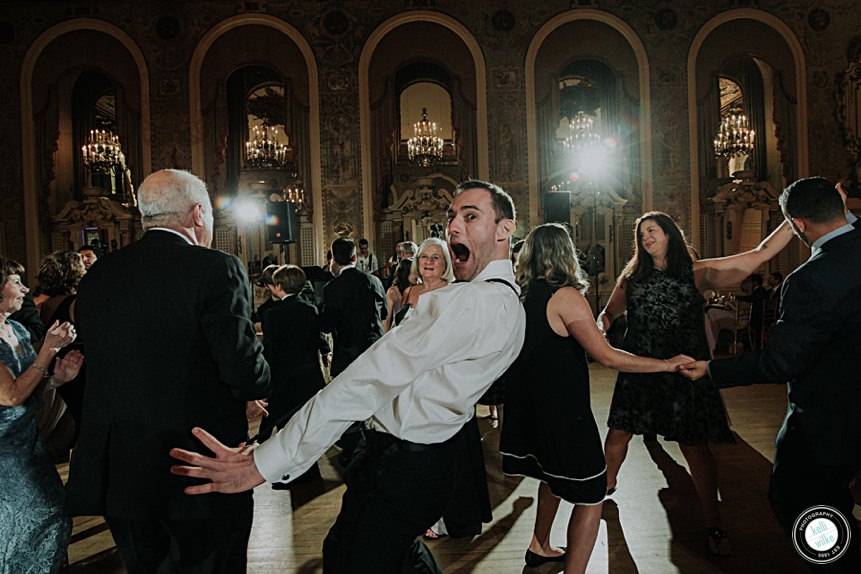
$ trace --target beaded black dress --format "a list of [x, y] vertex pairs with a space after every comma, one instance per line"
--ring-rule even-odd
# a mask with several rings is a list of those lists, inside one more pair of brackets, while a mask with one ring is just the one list
[[590, 405], [589, 371], [585, 352], [574, 337], [561, 337], [553, 331], [547, 319], [547, 305], [555, 290], [542, 279], [531, 281], [524, 303], [527, 321], [524, 346], [516, 362], [506, 374], [505, 405], [500, 446], [504, 474], [533, 477], [547, 484], [555, 495], [571, 503], [591, 505], [601, 503], [606, 493], [606, 466], [601, 439]]
[[[678, 373], [618, 373], [608, 420], [608, 427], [638, 434], [652, 433], [683, 444], [734, 443], [719, 391], [707, 376], [692, 382]], [[652, 358], [667, 359], [679, 354], [685, 354], [699, 360], [710, 359], [703, 318], [705, 301], [696, 286], [692, 267], [688, 264], [677, 279], [667, 270], [655, 269], [648, 279], [635, 283], [629, 282], [626, 289], [627, 325], [623, 348], [631, 353]]]

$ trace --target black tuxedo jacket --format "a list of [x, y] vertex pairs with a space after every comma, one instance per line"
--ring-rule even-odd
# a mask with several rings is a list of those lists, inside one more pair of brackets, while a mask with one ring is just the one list
[[333, 333], [334, 343], [332, 370], [333, 377], [345, 369], [351, 362], [383, 335], [382, 324], [387, 315], [387, 307], [384, 289], [381, 282], [377, 277], [353, 268], [348, 268], [325, 286], [323, 309], [321, 316], [321, 331]]
[[858, 378], [857, 353], [861, 345], [861, 230], [856, 229], [825, 242], [820, 251], [786, 278], [782, 287], [780, 316], [772, 339], [763, 351], [734, 358], [711, 361], [710, 368], [711, 378], [723, 387], [765, 382], [788, 383], [789, 408], [778, 438], [777, 458], [787, 455], [786, 446], [797, 440], [810, 445], [817, 452], [818, 464], [861, 467], [861, 383]]
[[271, 389], [269, 404], [270, 417], [274, 419], [303, 404], [325, 385], [321, 369], [318, 350], [320, 346], [320, 324], [316, 308], [301, 297], [294, 295], [270, 307], [263, 325], [263, 337], [264, 355], [271, 369]]
[[190, 496], [183, 493], [183, 488], [198, 481], [170, 474], [169, 466], [180, 463], [167, 455], [172, 446], [201, 451], [201, 444], [189, 433], [194, 425], [206, 429], [223, 443], [234, 446], [247, 439], [246, 401], [268, 395], [269, 370], [250, 319], [250, 288], [242, 263], [234, 256], [187, 243], [184, 239], [168, 231], [151, 230], [135, 243], [106, 256], [90, 269], [79, 285], [75, 322], [86, 341], [87, 381], [79, 439], [71, 461], [67, 499], [68, 511], [73, 514], [100, 515], [134, 519], [149, 518], [198, 519], [221, 515], [248, 503], [250, 494]]

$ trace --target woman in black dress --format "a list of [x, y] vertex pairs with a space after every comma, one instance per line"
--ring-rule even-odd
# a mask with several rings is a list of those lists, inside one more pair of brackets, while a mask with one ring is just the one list
[[[684, 352], [698, 359], [709, 359], [703, 316], [703, 290], [733, 288], [787, 245], [794, 234], [785, 221], [755, 249], [741, 254], [715, 259], [692, 260], [681, 231], [669, 216], [660, 212], [648, 212], [635, 222], [635, 254], [624, 269], [606, 306], [598, 318], [599, 327], [606, 331], [617, 317], [627, 311], [627, 327], [623, 348], [634, 353], [659, 359]], [[719, 555], [730, 554], [729, 540], [722, 524], [718, 507], [716, 466], [708, 443], [734, 443], [718, 390], [707, 377], [691, 382], [678, 373], [649, 375], [620, 373], [615, 388], [608, 422], [609, 430], [605, 444], [608, 471], [607, 479], [610, 492], [615, 490], [617, 476], [633, 434], [663, 435], [665, 439], [677, 442], [687, 462], [703, 508], [709, 552]]]
[[[527, 319], [525, 343], [505, 387], [506, 413], [502, 427], [501, 446], [505, 474], [529, 476], [540, 480], [535, 528], [525, 558], [528, 566], [538, 566], [546, 562], [565, 562], [565, 573], [584, 572], [597, 536], [601, 514], [601, 505], [606, 493], [606, 468], [599, 432], [591, 410], [586, 352], [607, 367], [635, 372], [670, 372], [691, 359], [682, 355], [667, 359], [642, 358], [611, 347], [598, 329], [584, 295], [587, 285], [567, 229], [559, 224], [545, 224], [534, 229], [527, 237], [518, 260], [517, 275]], [[568, 552], [551, 546], [548, 538], [561, 497], [575, 505], [567, 529]]]

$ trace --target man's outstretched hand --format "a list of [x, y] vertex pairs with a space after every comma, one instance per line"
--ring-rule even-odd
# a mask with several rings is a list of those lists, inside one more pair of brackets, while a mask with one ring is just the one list
[[170, 470], [173, 474], [209, 480], [210, 482], [185, 488], [185, 493], [194, 495], [217, 492], [230, 494], [247, 491], [264, 482], [264, 478], [258, 471], [251, 453], [253, 448], [242, 445], [237, 448], [229, 448], [203, 429], [195, 426], [191, 431], [208, 449], [215, 453], [214, 457], [208, 456], [178, 448], [171, 449], [170, 456], [189, 464], [190, 466], [172, 466]]

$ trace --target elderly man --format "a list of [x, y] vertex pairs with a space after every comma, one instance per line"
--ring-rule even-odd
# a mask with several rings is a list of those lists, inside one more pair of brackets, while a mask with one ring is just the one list
[[213, 229], [213, 212], [205, 184], [190, 173], [164, 169], [145, 178], [139, 189], [139, 206], [145, 233], [139, 241], [104, 257], [87, 272], [79, 287], [76, 309], [77, 328], [87, 337], [87, 379], [81, 431], [71, 462], [67, 508], [74, 515], [104, 515], [129, 572], [244, 572], [253, 511], [251, 493], [190, 498], [182, 490], [195, 482], [170, 474], [169, 448], [181, 444], [188, 448], [200, 448], [188, 429], [202, 424], [221, 440], [236, 445], [247, 438], [246, 402], [267, 395], [270, 374], [250, 319], [250, 290], [243, 264], [236, 257], [209, 248]]
[[[711, 378], [720, 387], [766, 383], [788, 383], [789, 408], [778, 436], [769, 494], [771, 504], [782, 526], [793, 537], [797, 551], [814, 567], [833, 572], [861, 572], [857, 523], [853, 516], [854, 501], [849, 489], [849, 482], [861, 466], [861, 391], [854, 357], [861, 345], [861, 232], [848, 223], [839, 193], [822, 177], [798, 180], [783, 191], [779, 200], [784, 214], [798, 237], [811, 248], [811, 258], [784, 279], [780, 315], [774, 334], [765, 350], [731, 359], [710, 361], [707, 366]], [[687, 375], [695, 379], [705, 375], [707, 363], [702, 361], [689, 365]]]
[[473, 180], [459, 185], [448, 213], [448, 242], [458, 283], [424, 294], [409, 320], [389, 332], [303, 407], [279, 433], [250, 454], [223, 446], [198, 427], [193, 432], [217, 455], [213, 458], [174, 448], [171, 455], [194, 466], [176, 466], [172, 472], [213, 481], [186, 489], [190, 495], [212, 492], [242, 492], [266, 481], [298, 476], [313, 463], [354, 420], [366, 420], [365, 445], [359, 449], [345, 476], [347, 487], [339, 515], [324, 543], [324, 568], [327, 574], [353, 573], [400, 574], [414, 540], [442, 516], [464, 464], [464, 426], [473, 415], [475, 402], [516, 358], [524, 340], [525, 315], [518, 298], [509, 257], [509, 239], [515, 229], [513, 201], [497, 185]]

